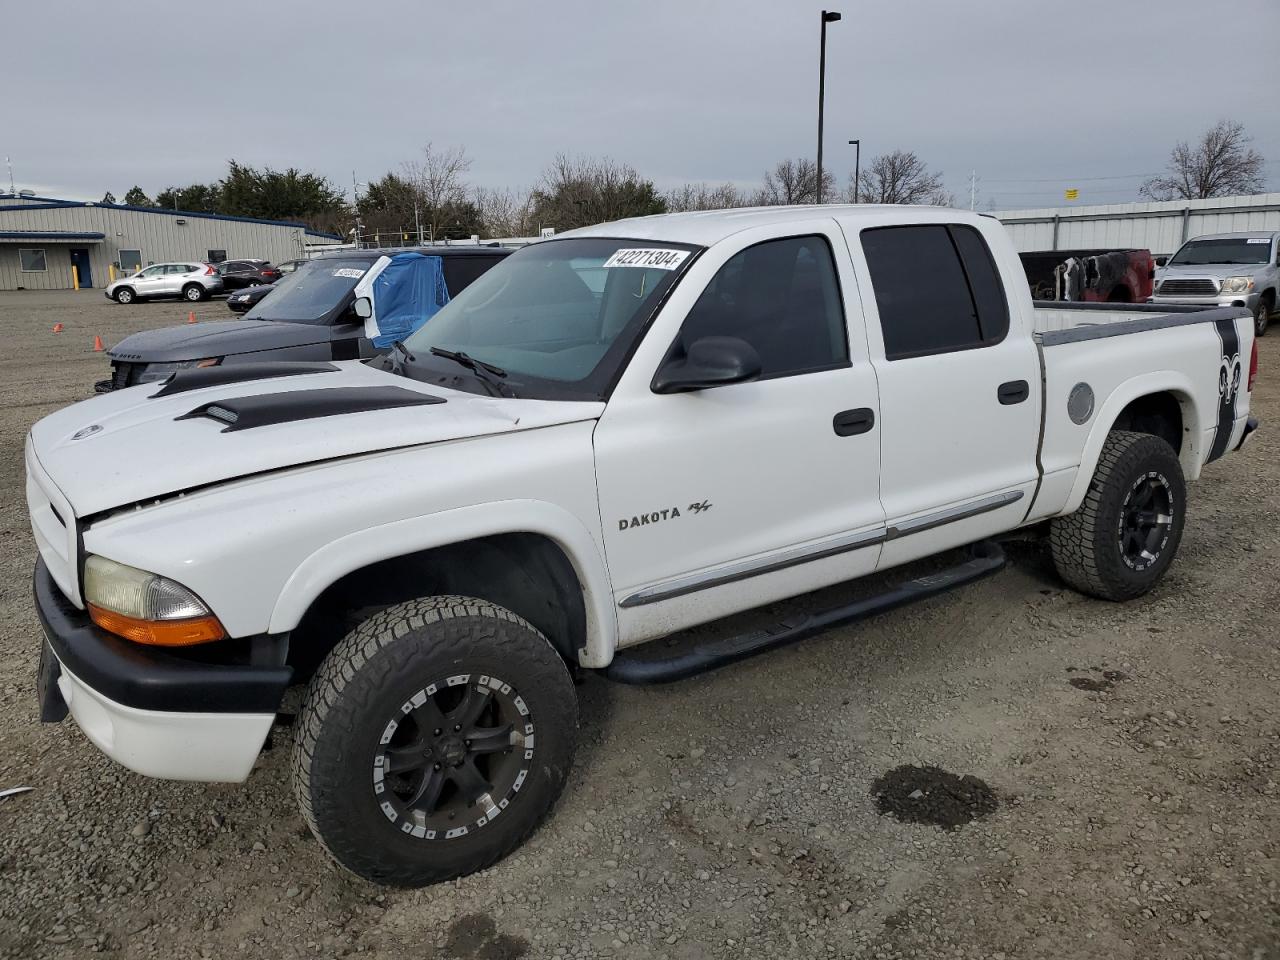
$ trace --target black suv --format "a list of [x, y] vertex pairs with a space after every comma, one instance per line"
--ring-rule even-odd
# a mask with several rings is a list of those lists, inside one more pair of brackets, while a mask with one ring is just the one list
[[215, 266], [222, 278], [224, 290], [229, 291], [257, 285], [274, 283], [282, 275], [269, 261], [258, 259], [225, 260]]
[[513, 251], [502, 247], [439, 247], [342, 251], [305, 261], [271, 287], [271, 294], [252, 307], [241, 319], [203, 322], [140, 332], [127, 337], [108, 351], [112, 369], [112, 378], [94, 384], [98, 393], [163, 379], [179, 368], [259, 361], [323, 361], [367, 358], [383, 353], [365, 335], [364, 321], [353, 311], [354, 289], [361, 276], [381, 257], [409, 251], [441, 259], [446, 288], [451, 298]]

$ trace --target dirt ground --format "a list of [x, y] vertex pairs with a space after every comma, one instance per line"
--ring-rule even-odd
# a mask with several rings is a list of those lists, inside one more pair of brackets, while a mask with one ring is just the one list
[[[1190, 519], [1178, 561], [1153, 595], [1123, 606], [1082, 598], [1062, 586], [1041, 546], [1018, 546], [1006, 571], [973, 586], [700, 678], [658, 688], [626, 688], [590, 676], [582, 685], [582, 747], [566, 793], [550, 820], [519, 853], [481, 874], [420, 892], [379, 889], [333, 868], [304, 829], [289, 789], [287, 728], [243, 787], [148, 781], [106, 761], [71, 724], [40, 726], [33, 693], [39, 635], [29, 590], [34, 551], [24, 508], [21, 444], [31, 422], [90, 393], [106, 362], [90, 350], [95, 333], [111, 344], [130, 331], [185, 320], [187, 305], [174, 302], [118, 307], [91, 290], [77, 294], [0, 293], [0, 675], [0, 787], [33, 786], [34, 791], [0, 800], [0, 957], [364, 957], [475, 960], [558, 957], [1197, 958], [1280, 960], [1280, 606], [1280, 389], [1280, 333], [1263, 341], [1254, 408], [1264, 427], [1251, 447], [1212, 466], [1191, 491]], [[950, 828], [895, 819], [915, 793], [949, 810]], [[224, 304], [199, 304], [200, 318], [226, 317]]]

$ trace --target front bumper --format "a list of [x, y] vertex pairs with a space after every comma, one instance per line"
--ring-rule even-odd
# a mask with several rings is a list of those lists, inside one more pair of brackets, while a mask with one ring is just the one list
[[1148, 303], [1160, 305], [1191, 305], [1209, 308], [1218, 307], [1243, 306], [1252, 312], [1256, 309], [1260, 296], [1259, 292], [1254, 291], [1244, 294], [1216, 294], [1212, 296], [1163, 296], [1157, 293], [1148, 299]]
[[143, 775], [168, 779], [239, 782], [248, 776], [269, 732], [293, 669], [287, 666], [220, 665], [184, 659], [161, 650], [144, 647], [103, 631], [65, 599], [42, 561], [37, 562], [34, 579], [35, 604], [48, 644], [42, 677], [42, 718], [60, 719], [59, 698], [87, 736], [106, 756]]

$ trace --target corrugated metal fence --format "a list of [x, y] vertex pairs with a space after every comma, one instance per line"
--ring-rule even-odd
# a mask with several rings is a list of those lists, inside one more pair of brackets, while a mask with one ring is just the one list
[[1221, 198], [1004, 211], [993, 214], [1004, 223], [1019, 251], [1091, 248], [1147, 248], [1157, 255], [1172, 254], [1187, 239], [1207, 234], [1254, 230], [1280, 231], [1280, 193]]

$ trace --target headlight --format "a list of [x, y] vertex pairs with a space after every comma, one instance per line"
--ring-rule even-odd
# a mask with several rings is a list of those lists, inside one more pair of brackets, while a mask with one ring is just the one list
[[91, 618], [102, 629], [140, 643], [164, 646], [186, 646], [221, 639], [227, 635], [220, 622], [193, 592], [172, 580], [92, 554], [86, 559], [84, 592]]
[[137, 378], [136, 383], [145, 383], [163, 380], [178, 370], [193, 367], [206, 367], [215, 366], [221, 363], [222, 357], [201, 358], [203, 359], [174, 362], [151, 363], [146, 365]]
[[1246, 276], [1228, 277], [1223, 283], [1221, 290], [1222, 293], [1241, 293], [1246, 292], [1252, 289], [1254, 285], [1253, 278]]

